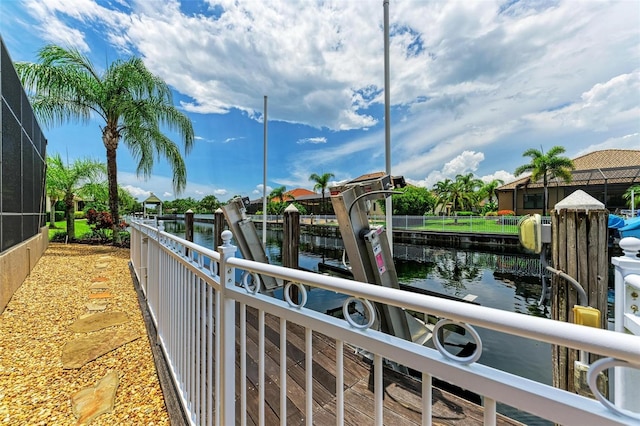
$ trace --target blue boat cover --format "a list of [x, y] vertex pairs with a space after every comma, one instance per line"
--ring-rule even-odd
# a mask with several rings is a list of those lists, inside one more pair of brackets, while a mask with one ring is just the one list
[[609, 214], [608, 219], [608, 228], [613, 229], [617, 229], [621, 228], [625, 225], [625, 221], [622, 217], [611, 214]]
[[625, 220], [625, 225], [618, 229], [622, 237], [633, 237], [640, 238], [640, 217], [635, 217], [637, 218], [632, 218]]

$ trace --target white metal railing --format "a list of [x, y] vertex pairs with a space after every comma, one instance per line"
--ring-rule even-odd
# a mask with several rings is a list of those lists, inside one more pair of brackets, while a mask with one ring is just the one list
[[[304, 413], [307, 424], [313, 424], [314, 405], [311, 367], [313, 360], [312, 332], [319, 332], [336, 340], [336, 384], [335, 413], [338, 424], [342, 424], [349, 406], [344, 403], [342, 349], [346, 343], [373, 354], [376, 407], [375, 422], [382, 425], [384, 412], [382, 378], [383, 360], [389, 360], [418, 371], [422, 376], [422, 424], [431, 425], [431, 378], [435, 377], [482, 395], [485, 408], [485, 424], [496, 424], [496, 401], [560, 424], [627, 424], [640, 421], [638, 413], [561, 390], [478, 363], [483, 343], [476, 337], [477, 350], [469, 357], [459, 358], [442, 349], [438, 339], [433, 339], [438, 350], [419, 345], [306, 308], [305, 286], [324, 289], [347, 295], [358, 300], [366, 307], [373, 301], [441, 317], [433, 332], [449, 323], [459, 324], [475, 336], [474, 326], [481, 327], [598, 354], [614, 361], [616, 366], [640, 368], [640, 337], [540, 318], [428, 296], [236, 258], [229, 230], [223, 233], [224, 244], [216, 252], [196, 245], [162, 231], [135, 221], [131, 226], [131, 260], [139, 280], [144, 283], [148, 306], [157, 329], [157, 339], [165, 354], [184, 408], [192, 424], [247, 424], [247, 391], [245, 378], [249, 372], [246, 356], [246, 311], [250, 307], [258, 310], [258, 395], [260, 424], [265, 424], [265, 313], [280, 318], [280, 366], [286, 363], [286, 333], [287, 321], [305, 327], [305, 362], [306, 402]], [[301, 306], [261, 294], [259, 290], [259, 275], [269, 275], [296, 284], [302, 296]], [[280, 424], [286, 424], [287, 370], [280, 368]], [[240, 366], [240, 390], [235, 387], [236, 361]], [[235, 393], [239, 393], [240, 419], [236, 419]], [[236, 302], [239, 307], [239, 332], [236, 337]], [[236, 359], [236, 338], [239, 342], [239, 360]], [[236, 272], [243, 278], [237, 284]]]
[[[629, 237], [621, 239], [619, 243], [625, 255], [611, 259], [615, 269], [615, 302], [614, 306], [615, 330], [621, 333], [628, 333], [640, 337], [640, 259], [638, 255], [640, 248], [640, 239]], [[624, 409], [634, 409], [640, 405], [640, 389], [638, 385], [640, 381], [640, 371], [636, 370], [626, 371], [618, 367], [615, 371], [614, 388], [615, 404]]]

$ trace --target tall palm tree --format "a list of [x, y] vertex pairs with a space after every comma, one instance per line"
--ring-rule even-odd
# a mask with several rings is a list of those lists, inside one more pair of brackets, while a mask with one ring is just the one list
[[103, 73], [99, 73], [89, 59], [73, 48], [67, 49], [54, 45], [47, 45], [39, 51], [39, 63], [16, 63], [16, 69], [24, 86], [32, 91], [31, 102], [36, 113], [47, 124], [58, 124], [70, 121], [87, 123], [95, 117], [102, 121], [102, 141], [106, 150], [109, 191], [109, 206], [114, 222], [114, 237], [119, 238], [115, 228], [119, 221], [116, 152], [121, 141], [138, 163], [136, 173], [145, 177], [150, 177], [155, 156], [166, 158], [173, 170], [173, 190], [180, 194], [186, 185], [186, 168], [178, 146], [161, 131], [161, 125], [178, 133], [183, 143], [185, 152], [189, 152], [193, 144], [194, 134], [191, 120], [173, 105], [171, 90], [164, 81], [150, 72], [140, 58], [133, 57], [127, 60], [117, 60], [111, 63]]
[[461, 198], [463, 202], [460, 209], [469, 211], [481, 201], [477, 192], [482, 187], [483, 183], [480, 179], [475, 177], [473, 173], [469, 173], [465, 175], [457, 174], [455, 182], [460, 187], [460, 192], [464, 193]]
[[474, 192], [469, 191], [467, 186], [463, 180], [457, 180], [452, 184], [447, 196], [447, 202], [451, 203], [454, 211], [461, 211], [468, 210], [473, 204], [476, 197]]
[[104, 164], [94, 160], [88, 159], [77, 159], [70, 165], [66, 165], [61, 158], [59, 153], [54, 155], [47, 157], [47, 184], [56, 187], [63, 195], [63, 199], [65, 206], [67, 229], [67, 237], [72, 240], [75, 239], [75, 214], [74, 197], [80, 192], [84, 186], [94, 181], [107, 172]]
[[313, 189], [315, 191], [320, 190], [322, 195], [322, 205], [321, 214], [323, 209], [326, 214], [325, 194], [325, 190], [327, 189], [330, 179], [334, 177], [334, 173], [324, 173], [321, 175], [314, 173], [309, 177], [309, 180], [315, 182]]
[[554, 178], [559, 178], [569, 183], [572, 178], [571, 172], [575, 167], [572, 160], [566, 157], [559, 155], [565, 152], [565, 148], [560, 146], [553, 146], [546, 155], [542, 150], [533, 149], [529, 149], [523, 153], [523, 157], [531, 157], [531, 162], [527, 164], [520, 166], [514, 171], [515, 177], [526, 172], [531, 172], [531, 180], [536, 181], [542, 178], [544, 191], [543, 200], [543, 215], [548, 211], [548, 180]]

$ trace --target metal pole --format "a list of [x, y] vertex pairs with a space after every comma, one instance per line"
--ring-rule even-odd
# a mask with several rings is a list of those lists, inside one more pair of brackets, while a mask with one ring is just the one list
[[264, 136], [264, 143], [263, 166], [263, 210], [262, 233], [262, 240], [263, 246], [266, 251], [267, 231], [267, 193], [266, 195], [267, 187], [267, 143], [268, 139], [267, 134], [267, 97], [265, 94], [264, 99], [264, 124], [263, 122], [264, 130], [263, 132]]
[[[390, 124], [391, 120], [390, 113], [390, 85], [389, 42], [389, 0], [383, 0], [384, 16], [384, 74], [385, 96], [385, 173], [391, 177], [391, 160], [390, 137]], [[385, 201], [385, 209], [387, 236], [391, 252], [393, 255], [393, 238], [392, 219], [393, 213], [392, 200], [392, 196], [388, 196]]]

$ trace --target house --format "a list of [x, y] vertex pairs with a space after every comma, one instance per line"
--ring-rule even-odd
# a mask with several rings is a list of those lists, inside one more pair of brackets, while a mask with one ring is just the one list
[[[325, 198], [326, 208], [321, 208], [322, 198], [322, 194], [303, 188], [297, 188], [286, 192], [283, 201], [288, 202], [295, 202], [305, 207], [307, 214], [334, 214], [332, 205], [330, 200], [330, 196], [338, 193], [348, 186], [354, 184], [376, 179], [386, 175], [386, 172], [375, 172], [362, 175], [352, 180], [340, 183], [334, 187], [328, 188], [325, 192]], [[258, 211], [262, 210], [263, 203], [262, 198], [251, 200], [247, 212], [249, 214], [254, 214]], [[392, 181], [395, 187], [404, 187], [406, 184], [403, 176], [393, 176]], [[371, 203], [371, 209], [368, 213], [374, 215], [382, 215], [384, 214], [377, 203]]]
[[[548, 183], [549, 207], [551, 208], [558, 202], [577, 190], [582, 190], [604, 203], [605, 207], [612, 211], [626, 208], [626, 202], [623, 198], [623, 194], [631, 185], [640, 185], [640, 150], [609, 149], [610, 150], [595, 151], [573, 159], [575, 168], [572, 172], [572, 179], [569, 183], [557, 178], [550, 179]], [[497, 188], [499, 210], [512, 210], [518, 215], [538, 213], [543, 209], [543, 196], [544, 190], [542, 180], [533, 181], [527, 176]]]
[[[283, 196], [283, 202], [297, 202], [306, 207], [308, 213], [314, 212], [313, 207], [320, 205], [321, 195], [310, 190], [302, 188], [295, 188], [295, 189], [285, 192]], [[250, 201], [250, 205], [247, 209], [247, 213], [252, 214], [262, 210], [263, 204], [263, 198], [262, 197]]]

